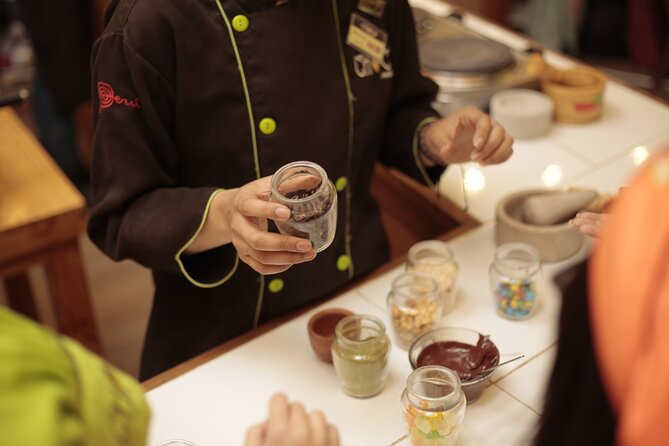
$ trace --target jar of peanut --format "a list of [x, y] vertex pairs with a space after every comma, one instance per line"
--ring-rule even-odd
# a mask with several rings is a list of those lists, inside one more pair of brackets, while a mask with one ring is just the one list
[[457, 262], [455, 261], [453, 253], [446, 243], [438, 240], [429, 240], [417, 243], [412, 246], [408, 253], [408, 260], [406, 266], [406, 271], [422, 272], [427, 274], [434, 278], [438, 286], [438, 291], [443, 301], [443, 314], [447, 314], [454, 308], [456, 300], [456, 285], [459, 269]]
[[386, 300], [389, 308], [397, 346], [403, 349], [408, 349], [417, 337], [433, 328], [441, 317], [443, 309], [443, 301], [439, 295], [437, 282], [429, 275], [419, 272], [404, 272], [393, 281], [392, 288]]

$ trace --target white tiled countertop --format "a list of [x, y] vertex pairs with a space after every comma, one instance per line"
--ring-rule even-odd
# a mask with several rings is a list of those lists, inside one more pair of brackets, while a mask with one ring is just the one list
[[[517, 322], [505, 320], [496, 315], [488, 282], [488, 269], [494, 250], [494, 207], [501, 197], [514, 190], [531, 187], [565, 187], [573, 185], [591, 187], [614, 194], [647, 156], [669, 145], [669, 108], [616, 82], [609, 82], [605, 98], [605, 113], [599, 121], [586, 125], [555, 124], [545, 137], [527, 141], [516, 141], [514, 157], [502, 166], [482, 167], [471, 164], [448, 169], [440, 184], [440, 191], [483, 222], [481, 226], [449, 242], [460, 268], [457, 307], [442, 320], [442, 325], [467, 327], [489, 334], [503, 355], [526, 354], [525, 358], [498, 369], [481, 398], [466, 409], [465, 423], [458, 445], [529, 445], [541, 411], [544, 391], [556, 352], [557, 326], [560, 298], [552, 282], [553, 274], [585, 257], [589, 246], [567, 261], [543, 265], [543, 293], [535, 314], [528, 320]], [[379, 277], [151, 391], [147, 395], [153, 411], [149, 445], [154, 446], [167, 439], [185, 438], [200, 446], [242, 445], [246, 428], [266, 418], [268, 397], [279, 390], [304, 403], [308, 409], [320, 408], [339, 429], [343, 446], [388, 446], [403, 436], [405, 430], [399, 398], [411, 369], [406, 351], [393, 347], [390, 358], [390, 379], [384, 391], [370, 399], [355, 399], [341, 392], [333, 367], [318, 360], [310, 349], [306, 325], [312, 313], [326, 307], [345, 307], [355, 312], [375, 315], [385, 322], [392, 340], [392, 332], [385, 301], [392, 280], [403, 267], [399, 267]], [[469, 26], [509, 45], [521, 46], [523, 42], [516, 35], [475, 18], [466, 18]], [[426, 0], [415, 0], [411, 3], [444, 14], [449, 7]], [[474, 178], [465, 200], [460, 176], [462, 171]], [[551, 63], [567, 64], [572, 63], [556, 54], [551, 57]], [[398, 445], [409, 446], [405, 440]]]

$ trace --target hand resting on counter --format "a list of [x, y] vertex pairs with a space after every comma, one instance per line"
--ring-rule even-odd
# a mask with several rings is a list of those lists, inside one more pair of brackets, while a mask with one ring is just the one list
[[338, 432], [334, 426], [328, 424], [322, 412], [318, 411], [307, 413], [303, 405], [296, 402], [289, 403], [285, 395], [276, 393], [271, 399], [269, 405], [269, 415], [266, 421], [249, 429], [246, 436], [245, 446], [339, 446]]

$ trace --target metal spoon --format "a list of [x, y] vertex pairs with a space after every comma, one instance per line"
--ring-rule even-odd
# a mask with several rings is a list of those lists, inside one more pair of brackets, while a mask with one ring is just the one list
[[520, 355], [515, 357], [498, 364], [492, 367], [483, 370], [483, 372], [488, 372], [494, 370], [499, 367], [505, 365], [522, 358], [526, 355], [522, 354]]

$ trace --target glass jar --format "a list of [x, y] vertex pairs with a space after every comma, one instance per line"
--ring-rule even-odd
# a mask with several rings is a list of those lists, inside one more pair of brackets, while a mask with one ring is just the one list
[[362, 398], [376, 395], [382, 390], [386, 383], [388, 372], [388, 359], [390, 348], [390, 341], [385, 331], [385, 326], [381, 320], [371, 315], [360, 315], [354, 314], [339, 321], [335, 329], [335, 338], [332, 345], [332, 355], [334, 368], [344, 392], [354, 397]]
[[320, 252], [327, 248], [332, 242], [335, 236], [337, 219], [337, 192], [335, 186], [328, 178], [324, 169], [317, 164], [307, 161], [297, 161], [286, 165], [277, 170], [271, 181], [271, 200], [286, 206], [291, 214], [288, 221], [275, 221], [278, 230], [283, 234], [307, 239], [311, 241], [315, 251]]
[[456, 285], [459, 269], [457, 262], [455, 261], [453, 253], [446, 243], [436, 240], [427, 240], [415, 244], [409, 249], [408, 256], [408, 260], [406, 266], [406, 271], [422, 272], [431, 276], [438, 283], [438, 291], [443, 301], [443, 314], [447, 314], [454, 308], [456, 299]]
[[440, 366], [425, 366], [412, 371], [407, 380], [407, 386], [401, 395], [401, 402], [408, 430], [408, 435], [412, 446], [455, 446], [463, 424], [466, 405], [466, 399], [462, 390], [459, 377], [453, 370]]
[[541, 276], [541, 265], [539, 253], [533, 246], [523, 243], [507, 243], [497, 247], [494, 256], [494, 260], [489, 269], [490, 280], [495, 306], [499, 315], [505, 318], [515, 320], [524, 319], [530, 317], [536, 309], [538, 297], [538, 286]]
[[418, 336], [432, 329], [442, 316], [443, 302], [439, 295], [437, 282], [430, 276], [424, 273], [416, 272], [404, 272], [393, 281], [391, 290], [386, 301], [390, 311], [397, 346], [401, 348], [407, 350]]

